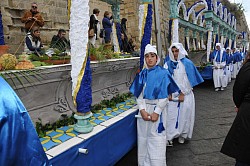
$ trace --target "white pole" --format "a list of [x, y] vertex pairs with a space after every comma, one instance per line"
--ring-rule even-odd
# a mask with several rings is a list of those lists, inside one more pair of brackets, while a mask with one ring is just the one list
[[153, 0], [154, 6], [155, 23], [155, 29], [157, 44], [157, 48], [158, 56], [160, 56], [160, 59], [162, 57], [161, 52], [162, 54], [161, 49], [162, 51], [161, 36], [161, 32], [159, 14], [159, 0]]

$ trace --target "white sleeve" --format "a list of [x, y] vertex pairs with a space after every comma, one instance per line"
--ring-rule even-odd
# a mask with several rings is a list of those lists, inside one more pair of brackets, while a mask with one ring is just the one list
[[158, 102], [154, 111], [156, 113], [157, 113], [159, 116], [164, 108], [165, 110], [166, 105], [167, 107], [168, 102], [168, 98], [163, 98], [165, 99], [158, 99]]
[[136, 101], [137, 101], [137, 106], [138, 104], [139, 111], [143, 109], [146, 109], [146, 106], [145, 99], [143, 99], [143, 92], [142, 92], [139, 97], [138, 97]]

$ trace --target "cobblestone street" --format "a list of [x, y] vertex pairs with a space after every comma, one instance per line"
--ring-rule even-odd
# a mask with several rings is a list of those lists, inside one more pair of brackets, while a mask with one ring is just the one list
[[[213, 81], [206, 81], [206, 82], [194, 88], [196, 103], [196, 116], [193, 136], [192, 140], [185, 142], [185, 144], [179, 144], [176, 139], [174, 142], [174, 147], [167, 147], [167, 165], [170, 166], [234, 166], [235, 160], [222, 154], [220, 152], [221, 147], [227, 133], [230, 128], [233, 121], [236, 115], [232, 98], [232, 90], [234, 81], [230, 83], [225, 91], [215, 92], [213, 86]], [[137, 165], [137, 153], [135, 148], [124, 157], [121, 161], [117, 163], [118, 166], [127, 165]]]

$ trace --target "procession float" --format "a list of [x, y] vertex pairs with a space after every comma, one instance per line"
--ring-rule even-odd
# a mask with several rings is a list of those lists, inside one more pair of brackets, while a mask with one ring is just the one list
[[[135, 116], [137, 109], [135, 98], [128, 93], [128, 89], [132, 82], [136, 73], [143, 68], [143, 56], [135, 57], [133, 55], [120, 52], [121, 39], [120, 32], [120, 16], [131, 18], [128, 22], [128, 32], [140, 44], [139, 54], [144, 56], [144, 48], [149, 43], [157, 44], [157, 50], [163, 60], [167, 54], [167, 47], [174, 42], [182, 42], [189, 54], [189, 57], [196, 65], [204, 79], [212, 79], [212, 67], [209, 62], [209, 55], [217, 42], [223, 43], [224, 47], [233, 47], [240, 46], [244, 51], [248, 49], [248, 30], [237, 31], [237, 19], [226, 6], [216, 0], [184, 1], [186, 0], [154, 1], [150, 0], [128, 1], [105, 0], [96, 2], [83, 0], [66, 0], [56, 6], [69, 6], [64, 11], [70, 14], [65, 14], [70, 25], [69, 36], [71, 44], [71, 50], [62, 56], [58, 56], [62, 53], [55, 50], [51, 56], [43, 55], [39, 57], [16, 51], [13, 47], [9, 47], [15, 39], [10, 34], [16, 34], [15, 30], [20, 28], [17, 23], [23, 10], [18, 4], [9, 4], [1, 9], [9, 14], [0, 18], [5, 18], [7, 25], [0, 22], [0, 48], [4, 47], [0, 55], [0, 74], [12, 87], [21, 99], [30, 115], [44, 150], [51, 164], [60, 165], [104, 165], [113, 165], [136, 145], [136, 121]], [[116, 21], [113, 27], [113, 50], [106, 48], [101, 44], [93, 49], [88, 42], [88, 26], [90, 11], [98, 5], [113, 12]], [[51, 20], [46, 16], [47, 25], [59, 25], [58, 19]], [[49, 26], [42, 29], [49, 34], [56, 29]], [[8, 29], [8, 33], [4, 36], [3, 29]], [[23, 43], [16, 44], [18, 49]], [[239, 34], [242, 38], [239, 42], [238, 38]], [[48, 8], [51, 12], [55, 9]], [[16, 24], [11, 24], [10, 19]]]

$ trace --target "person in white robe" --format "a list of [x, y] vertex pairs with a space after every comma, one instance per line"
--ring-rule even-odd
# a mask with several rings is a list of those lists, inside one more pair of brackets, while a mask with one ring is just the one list
[[225, 89], [227, 85], [226, 69], [226, 65], [227, 57], [226, 52], [221, 48], [221, 44], [220, 43], [216, 43], [216, 48], [213, 52], [210, 57], [210, 59], [213, 64], [213, 79], [215, 90], [216, 91], [222, 90], [221, 91], [225, 90]]
[[178, 138], [179, 143], [184, 143], [185, 139], [191, 139], [193, 131], [195, 116], [195, 100], [193, 92], [193, 87], [203, 82], [204, 81], [200, 74], [194, 65], [192, 61], [185, 57], [188, 55], [186, 51], [181, 43], [173, 43], [169, 49], [169, 56], [170, 60], [166, 61], [164, 65], [164, 68], [168, 69], [181, 91], [180, 93], [174, 93], [170, 96], [169, 101], [170, 101], [168, 106], [167, 113], [167, 141], [170, 146], [173, 144], [173, 138]]
[[228, 81], [228, 83], [230, 83], [232, 78], [231, 79], [232, 75], [233, 63], [233, 56], [232, 56], [230, 47], [227, 47], [226, 50], [227, 58], [226, 69], [226, 73]]
[[157, 52], [155, 47], [148, 44], [145, 49], [144, 58], [144, 62], [145, 68], [137, 75], [132, 84], [130, 88], [131, 93], [137, 97], [137, 102], [139, 110], [137, 122], [138, 148], [138, 166], [166, 166], [166, 108], [168, 101], [168, 95], [179, 90], [178, 86], [176, 84], [171, 76], [168, 71], [162, 67], [158, 66], [160, 59], [157, 55]]

